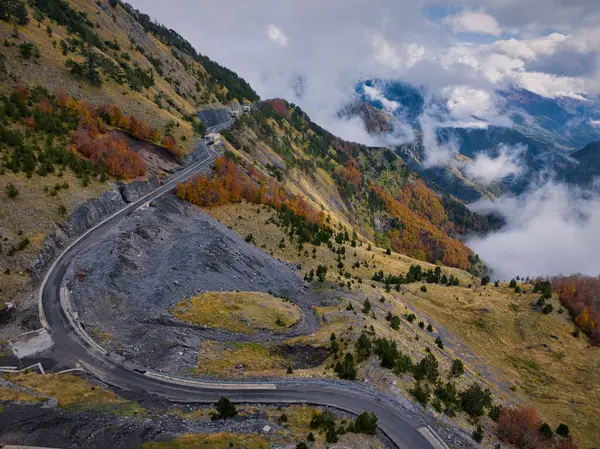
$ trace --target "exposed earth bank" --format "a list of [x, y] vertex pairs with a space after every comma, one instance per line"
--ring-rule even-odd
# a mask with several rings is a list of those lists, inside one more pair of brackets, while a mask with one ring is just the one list
[[[77, 254], [65, 278], [74, 308], [89, 332], [99, 343], [136, 365], [172, 373], [189, 375], [191, 369], [196, 365], [198, 348], [202, 339], [237, 341], [261, 341], [286, 338], [311, 332], [316, 327], [316, 318], [311, 308], [319, 301], [307, 293], [295, 267], [277, 260], [242, 239], [236, 234], [195, 207], [170, 195], [145, 208], [141, 209], [106, 233], [102, 238], [86, 247]], [[290, 299], [300, 307], [303, 318], [286, 333], [263, 332], [251, 335], [235, 334], [184, 323], [172, 317], [168, 310], [183, 299], [195, 296], [206, 291], [236, 291], [234, 290], [267, 292]]]

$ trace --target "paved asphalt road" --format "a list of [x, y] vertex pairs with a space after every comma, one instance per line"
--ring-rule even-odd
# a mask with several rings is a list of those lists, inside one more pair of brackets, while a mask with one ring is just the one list
[[[138, 207], [168, 192], [180, 182], [206, 168], [215, 159], [213, 150], [207, 160], [193, 164], [172, 177], [163, 185], [148, 195], [133, 203], [88, 232], [68, 251], [62, 254], [51, 268], [41, 288], [41, 310], [58, 352], [80, 363], [82, 367], [108, 384], [124, 389], [145, 392], [175, 401], [186, 402], [215, 402], [221, 396], [226, 396], [235, 402], [281, 403], [288, 402], [330, 406], [358, 414], [366, 410], [374, 412], [378, 416], [380, 428], [402, 449], [432, 449], [431, 444], [413, 427], [400, 416], [400, 412], [383, 403], [376, 393], [361, 392], [357, 389], [329, 386], [322, 382], [306, 382], [299, 384], [276, 384], [274, 389], [249, 389], [248, 384], [242, 385], [231, 383], [227, 385], [217, 384], [209, 387], [200, 383], [186, 382], [175, 382], [145, 375], [144, 371], [136, 370], [112, 359], [110, 355], [104, 355], [86, 340], [67, 317], [60, 300], [60, 287], [66, 271], [77, 251], [94, 243], [101, 234], [121, 220], [135, 212]], [[226, 122], [210, 129], [217, 132]]]

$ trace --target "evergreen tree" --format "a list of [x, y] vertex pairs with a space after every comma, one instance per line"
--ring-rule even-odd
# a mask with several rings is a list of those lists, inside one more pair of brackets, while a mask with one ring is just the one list
[[233, 417], [237, 415], [237, 411], [235, 405], [231, 403], [229, 399], [225, 397], [221, 397], [216, 404], [216, 414], [212, 415], [214, 419], [228, 419]]
[[355, 421], [354, 426], [354, 433], [361, 433], [371, 435], [375, 435], [377, 427], [377, 423], [378, 419], [376, 415], [372, 412], [367, 412], [365, 411], [358, 416]]

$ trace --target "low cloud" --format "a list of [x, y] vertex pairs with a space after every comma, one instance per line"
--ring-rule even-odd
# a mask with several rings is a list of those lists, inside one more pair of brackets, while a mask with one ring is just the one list
[[487, 34], [495, 36], [498, 36], [503, 32], [499, 24], [494, 17], [484, 12], [481, 12], [465, 10], [455, 15], [446, 17], [443, 21], [455, 33], [470, 33]]
[[364, 93], [370, 101], [376, 101], [381, 103], [386, 110], [390, 112], [394, 112], [399, 109], [401, 105], [399, 102], [387, 99], [381, 90], [374, 86], [364, 85], [363, 88]]
[[441, 123], [437, 117], [439, 112], [433, 107], [428, 107], [419, 118], [419, 124], [422, 135], [423, 146], [425, 150], [425, 157], [422, 163], [424, 168], [431, 168], [441, 166], [448, 166], [455, 163], [457, 154], [459, 153], [459, 146], [457, 142], [453, 141], [439, 143], [437, 136], [437, 129], [441, 127]]
[[282, 29], [272, 24], [267, 26], [267, 34], [270, 40], [274, 42], [280, 46], [284, 47], [288, 45], [289, 39], [283, 31]]
[[506, 197], [494, 202], [478, 202], [469, 206], [475, 211], [483, 213], [494, 212], [503, 216], [507, 223], [504, 228], [483, 238], [472, 238], [467, 240], [467, 244], [484, 259], [487, 264], [494, 270], [494, 277], [501, 279], [509, 279], [516, 276], [542, 276], [546, 275], [580, 273], [596, 275], [600, 272], [600, 240], [597, 233], [600, 228], [600, 197], [596, 194], [560, 184], [548, 183], [531, 190], [517, 197]]
[[523, 172], [523, 165], [520, 159], [526, 148], [522, 146], [511, 147], [507, 146], [500, 146], [497, 156], [493, 156], [487, 153], [478, 153], [473, 160], [466, 164], [465, 168], [465, 172], [469, 178], [485, 185], [489, 185], [497, 182], [509, 176], [519, 177]]

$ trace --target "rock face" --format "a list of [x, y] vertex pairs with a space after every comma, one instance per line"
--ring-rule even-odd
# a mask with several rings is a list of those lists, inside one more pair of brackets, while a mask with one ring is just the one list
[[119, 191], [125, 203], [130, 203], [135, 201], [152, 190], [158, 187], [158, 182], [154, 180], [148, 181], [137, 181], [127, 184], [119, 184]]
[[215, 109], [208, 109], [198, 112], [197, 115], [201, 122], [208, 127], [209, 127], [225, 122], [229, 119], [229, 108], [217, 108]]
[[66, 222], [56, 226], [56, 232], [47, 237], [44, 242], [44, 248], [35, 260], [29, 270], [32, 277], [36, 282], [40, 280], [45, 270], [68, 243], [72, 239], [80, 235], [104, 218], [109, 216], [117, 211], [126, 205], [126, 201], [119, 190], [110, 190], [99, 197], [88, 201], [75, 210]]
[[[103, 219], [111, 215], [129, 203], [133, 202], [157, 187], [159, 183], [158, 176], [151, 175], [149, 181], [135, 181], [127, 184], [119, 183], [114, 190], [106, 192], [100, 197], [89, 200], [74, 211], [67, 221], [56, 225], [56, 231], [45, 239], [43, 249], [32, 264], [29, 270], [34, 282], [39, 282], [45, 270], [71, 240], [82, 234]], [[194, 150], [183, 158], [184, 165], [189, 165], [204, 159], [208, 156], [208, 147], [199, 141], [194, 147]]]
[[205, 159], [208, 155], [208, 147], [202, 142], [198, 142], [194, 147], [193, 151], [189, 154], [184, 156], [183, 159], [184, 164], [187, 166]]
[[370, 133], [378, 134], [379, 133], [386, 133], [392, 131], [393, 127], [390, 120], [390, 116], [384, 111], [376, 108], [368, 102], [358, 101], [346, 107], [339, 115], [350, 117], [359, 116], [364, 121], [366, 129]]
[[[182, 299], [208, 291], [250, 291], [271, 292], [291, 299], [303, 310], [305, 318], [293, 332], [303, 334], [316, 324], [311, 309], [313, 299], [306, 295], [302, 279], [296, 274], [295, 267], [277, 260], [250, 244], [196, 207], [169, 195], [157, 201], [154, 207], [139, 210], [108, 231], [98, 240], [79, 252], [65, 278], [70, 291], [73, 306], [88, 329], [101, 328], [111, 335], [110, 348], [133, 363], [145, 367], [183, 374], [196, 365], [198, 343], [205, 337], [237, 341], [238, 335], [225, 335], [222, 331], [208, 330], [174, 320], [168, 310]], [[261, 335], [253, 335], [252, 340], [260, 340]]]

